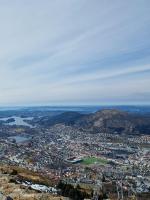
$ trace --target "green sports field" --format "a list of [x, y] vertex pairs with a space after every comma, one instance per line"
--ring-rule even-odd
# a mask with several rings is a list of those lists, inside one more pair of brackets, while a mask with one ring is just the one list
[[103, 164], [104, 165], [108, 163], [108, 161], [104, 159], [95, 157], [85, 157], [82, 162], [82, 164], [86, 165], [97, 164], [95, 163], [99, 164]]

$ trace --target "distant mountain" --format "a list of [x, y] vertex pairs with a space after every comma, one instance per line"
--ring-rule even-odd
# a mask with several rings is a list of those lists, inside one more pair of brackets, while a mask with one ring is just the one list
[[76, 121], [75, 125], [87, 131], [93, 132], [94, 133], [98, 132], [117, 133], [136, 134], [134, 133], [141, 134], [150, 134], [150, 117], [136, 114], [133, 114], [117, 110], [114, 110], [109, 109], [105, 110], [99, 111], [98, 112], [88, 115]]
[[43, 117], [37, 120], [36, 123], [43, 126], [51, 126], [57, 124], [63, 124], [73, 126], [80, 129], [93, 133], [102, 132], [113, 133], [117, 133], [122, 134], [120, 133], [131, 134], [150, 134], [150, 117], [146, 115], [133, 114], [118, 110], [108, 109], [104, 110], [98, 111], [97, 112], [90, 114], [81, 114], [77, 112], [66, 112], [52, 117], [46, 116], [48, 117]]
[[51, 126], [56, 124], [60, 124], [61, 122], [61, 124], [70, 125], [74, 125], [76, 121], [80, 119], [84, 116], [86, 115], [82, 114], [81, 114], [77, 112], [69, 111], [71, 112], [65, 112], [61, 114], [51, 117], [47, 116], [41, 118], [36, 121], [36, 123], [37, 123], [43, 126], [43, 125], [46, 126]]

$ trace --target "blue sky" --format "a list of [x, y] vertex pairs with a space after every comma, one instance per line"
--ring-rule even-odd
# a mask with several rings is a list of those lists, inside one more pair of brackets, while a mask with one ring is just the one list
[[105, 104], [150, 104], [150, 0], [127, 0], [123, 1], [119, 0], [52, 0], [16, 0], [12, 1], [8, 0], [4, 1], [0, 0], [0, 97], [0, 105], [51, 105], [94, 104], [98, 105]]

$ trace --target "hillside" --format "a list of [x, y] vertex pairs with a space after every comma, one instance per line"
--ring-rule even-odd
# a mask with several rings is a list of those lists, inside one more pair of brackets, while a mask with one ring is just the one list
[[84, 114], [81, 114], [77, 112], [69, 111], [71, 112], [65, 112], [55, 116], [46, 116], [36, 119], [32, 122], [43, 126], [51, 126], [56, 124], [60, 124], [61, 122], [61, 124], [70, 125], [74, 125], [76, 121], [81, 119], [81, 118], [85, 116]]
[[[15, 167], [12, 167], [4, 165], [0, 166], [0, 200], [6, 199], [6, 197], [11, 197], [11, 199], [16, 200], [34, 200], [58, 200], [62, 199], [63, 200], [63, 197], [54, 195], [47, 193], [42, 193], [38, 191], [31, 188], [31, 186], [26, 186], [22, 184], [16, 183], [16, 181], [14, 181], [18, 179], [18, 176], [22, 176], [23, 170], [23, 169]], [[24, 177], [30, 177], [31, 181], [32, 180], [36, 178], [33, 178], [38, 176], [36, 175], [33, 173], [31, 178], [31, 172], [24, 170]], [[17, 169], [17, 175], [16, 175], [12, 173], [15, 169], [15, 172]], [[40, 178], [39, 176], [38, 180]], [[30, 173], [30, 176], [29, 175]]]
[[146, 115], [134, 114], [128, 113], [124, 111], [110, 109], [106, 109], [106, 110], [97, 111], [97, 112], [90, 114], [81, 114], [77, 112], [67, 112], [51, 117], [44, 117], [37, 120], [34, 123], [38, 124], [42, 126], [52, 126], [56, 124], [63, 124], [76, 127], [77, 128], [94, 133], [99, 132], [115, 133], [136, 134], [150, 134], [150, 116]]
[[119, 133], [136, 134], [150, 134], [150, 117], [141, 115], [129, 114], [129, 113], [117, 110], [101, 110], [103, 111], [99, 111], [93, 114], [88, 115], [75, 122], [76, 126], [82, 128], [82, 129], [90, 131], [94, 133], [97, 132]]

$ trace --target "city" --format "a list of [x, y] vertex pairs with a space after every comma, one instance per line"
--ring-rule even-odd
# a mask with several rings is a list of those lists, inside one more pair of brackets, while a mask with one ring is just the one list
[[[119, 198], [128, 199], [139, 197], [144, 199], [145, 197], [149, 198], [150, 192], [150, 135], [136, 134], [138, 135], [128, 135], [116, 133], [111, 134], [99, 132], [94, 134], [72, 125], [66, 125], [62, 123], [49, 126], [38, 125], [30, 126], [35, 121], [32, 117], [29, 121], [24, 117], [24, 121], [28, 121], [27, 125], [12, 125], [10, 121], [0, 120], [2, 123], [0, 131], [2, 135], [0, 141], [0, 161], [2, 165], [16, 166], [40, 174], [40, 175], [49, 179], [46, 189], [42, 189], [33, 185], [33, 189], [53, 194], [55, 196], [59, 195], [59, 190], [57, 187], [61, 181], [65, 184], [70, 184], [75, 187], [79, 187], [86, 192], [89, 198], [100, 198], [100, 196], [105, 195], [109, 198], [115, 199]], [[31, 186], [31, 183], [27, 184], [25, 177], [16, 176], [15, 181], [28, 187]], [[113, 110], [109, 110], [109, 112], [114, 112]], [[52, 190], [48, 189], [49, 187], [54, 189]], [[99, 111], [100, 113], [105, 111]]]

